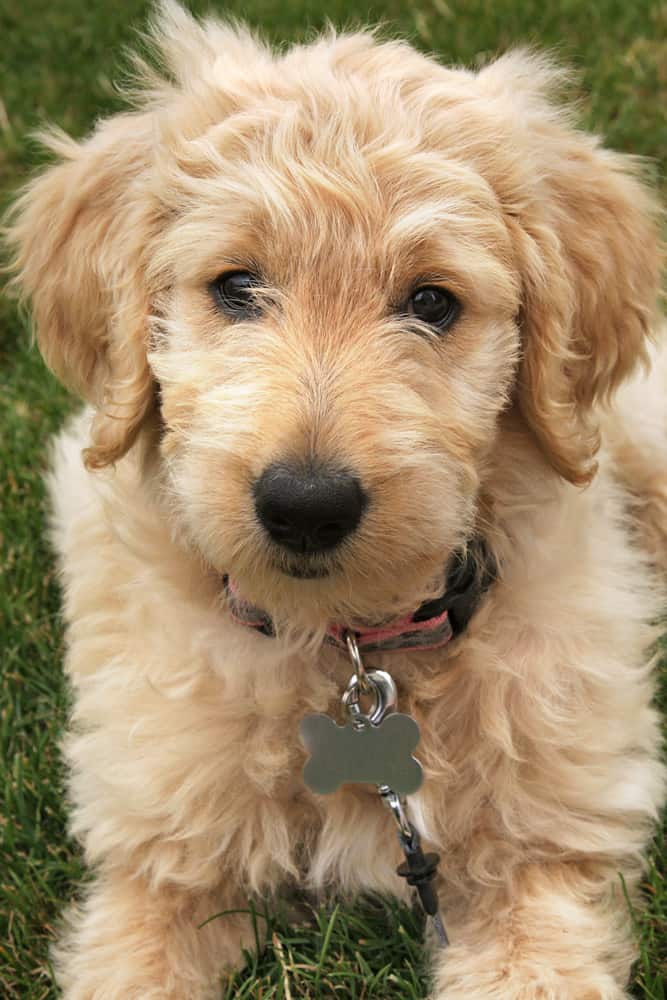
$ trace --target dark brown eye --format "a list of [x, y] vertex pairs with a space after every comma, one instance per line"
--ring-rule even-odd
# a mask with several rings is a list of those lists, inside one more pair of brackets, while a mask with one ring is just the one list
[[225, 313], [232, 318], [239, 319], [249, 318], [258, 315], [259, 307], [255, 291], [260, 283], [259, 278], [254, 274], [248, 271], [234, 271], [220, 275], [211, 285], [216, 301]]
[[435, 286], [426, 285], [418, 288], [412, 293], [407, 302], [407, 313], [424, 323], [440, 331], [445, 331], [453, 324], [460, 314], [461, 308], [459, 301], [452, 293], [445, 289]]

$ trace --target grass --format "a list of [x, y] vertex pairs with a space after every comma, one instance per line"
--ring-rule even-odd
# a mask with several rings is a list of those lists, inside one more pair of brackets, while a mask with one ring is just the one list
[[[84, 874], [79, 855], [67, 836], [58, 740], [67, 712], [67, 694], [61, 674], [62, 628], [52, 557], [44, 540], [44, 489], [42, 483], [47, 441], [73, 403], [46, 372], [29, 343], [29, 327], [8, 302], [0, 302], [0, 647], [2, 654], [0, 701], [0, 995], [7, 1000], [46, 1000], [55, 996], [46, 954], [57, 916]], [[599, 0], [594, 5], [575, 0], [392, 0], [356, 6], [349, 0], [235, 0], [224, 9], [245, 16], [275, 39], [295, 39], [322, 25], [327, 17], [338, 25], [383, 20], [422, 47], [436, 50], [449, 61], [476, 63], [511, 45], [528, 41], [558, 48], [563, 58], [580, 69], [583, 116], [586, 124], [604, 132], [613, 146], [651, 157], [661, 178], [667, 158], [667, 6], [650, 0]], [[118, 107], [110, 82], [117, 70], [120, 46], [133, 41], [133, 26], [141, 24], [148, 6], [141, 0], [92, 5], [86, 0], [0, 0], [0, 192], [4, 202], [40, 158], [28, 133], [44, 120], [53, 120], [75, 135], [84, 134], [97, 116]], [[256, 1000], [341, 997], [416, 1000], [425, 995], [418, 917], [399, 907], [368, 900], [362, 907], [312, 913], [309, 920], [296, 925], [270, 914], [269, 946], [225, 987], [222, 995]], [[633, 988], [636, 998], [664, 1000], [667, 987], [667, 854], [663, 831], [657, 835], [646, 884], [647, 910], [634, 916], [642, 950]], [[194, 11], [208, 6], [197, 0]]]

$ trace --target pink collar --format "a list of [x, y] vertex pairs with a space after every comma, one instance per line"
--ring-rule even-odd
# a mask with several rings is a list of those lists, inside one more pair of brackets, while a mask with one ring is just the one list
[[[445, 587], [441, 596], [420, 605], [414, 613], [397, 620], [355, 628], [354, 633], [360, 651], [425, 650], [443, 647], [465, 630], [483, 595], [497, 576], [496, 561], [486, 541], [480, 536], [474, 536], [464, 549], [454, 555], [447, 569]], [[232, 619], [238, 624], [251, 628], [265, 636], [275, 636], [275, 631], [270, 616], [264, 611], [244, 600], [234, 582], [226, 575], [223, 581]], [[350, 629], [338, 623], [327, 626], [326, 641], [342, 649], [346, 649], [345, 634]]]
[[[422, 619], [417, 612], [390, 623], [377, 626], [358, 627], [353, 630], [360, 650], [366, 652], [396, 650], [434, 649], [445, 645], [453, 638], [453, 629], [446, 609], [439, 613]], [[252, 628], [264, 636], [271, 636], [275, 634], [272, 621], [266, 613], [241, 598], [234, 584], [228, 581], [226, 587], [231, 617], [237, 624]], [[328, 642], [342, 649], [346, 649], [345, 634], [349, 629], [344, 625], [332, 624], [327, 627], [326, 638]]]
[[[452, 639], [454, 634], [447, 609], [440, 613], [424, 619], [419, 619], [416, 613], [384, 625], [358, 628], [353, 629], [359, 649], [365, 652], [399, 650], [435, 649], [445, 645]], [[345, 635], [348, 630], [345, 626], [333, 624], [327, 627], [327, 640], [338, 647], [346, 649]]]

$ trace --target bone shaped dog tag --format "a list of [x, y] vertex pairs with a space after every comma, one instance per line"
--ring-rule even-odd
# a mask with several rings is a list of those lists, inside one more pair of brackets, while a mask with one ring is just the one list
[[304, 780], [311, 790], [320, 794], [332, 793], [343, 783], [368, 783], [388, 786], [400, 796], [415, 793], [422, 784], [423, 776], [421, 765], [411, 754], [419, 742], [419, 726], [411, 716], [395, 712], [376, 725], [365, 719], [357, 729], [351, 722], [341, 727], [326, 714], [310, 715], [303, 719], [300, 728], [302, 741], [311, 755], [304, 768]]

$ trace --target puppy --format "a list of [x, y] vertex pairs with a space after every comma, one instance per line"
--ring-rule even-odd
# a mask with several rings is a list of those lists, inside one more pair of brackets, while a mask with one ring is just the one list
[[410, 897], [395, 868], [402, 858], [391, 817], [373, 784], [346, 783], [330, 795], [317, 795], [304, 783], [300, 724], [312, 712], [342, 721], [341, 696], [353, 670], [342, 641], [349, 629], [396, 683], [398, 708], [419, 722], [424, 783], [405, 808], [425, 847], [440, 852], [439, 899], [452, 946], [433, 949], [433, 1000], [619, 1000], [625, 993], [634, 949], [619, 874], [635, 897], [646, 843], [665, 793], [657, 714], [652, 707], [651, 648], [664, 599], [659, 571], [667, 522], [666, 356], [652, 344], [659, 265], [656, 207], [635, 162], [576, 129], [553, 99], [564, 77], [546, 57], [516, 51], [477, 72], [446, 69], [401, 42], [331, 33], [275, 55], [242, 27], [193, 19], [171, 1], [162, 7], [153, 33], [163, 72], [139, 63], [135, 109], [103, 121], [81, 144], [53, 131], [45, 141], [59, 157], [18, 198], [11, 225], [17, 283], [32, 303], [38, 341], [49, 367], [90, 404], [56, 440], [51, 478], [53, 533], [62, 571], [74, 709], [65, 751], [71, 772], [72, 826], [97, 876], [55, 951], [56, 970], [67, 1000], [195, 1000], [216, 996], [220, 976], [254, 939], [243, 912], [202, 921], [296, 882], [319, 894], [370, 891]]

